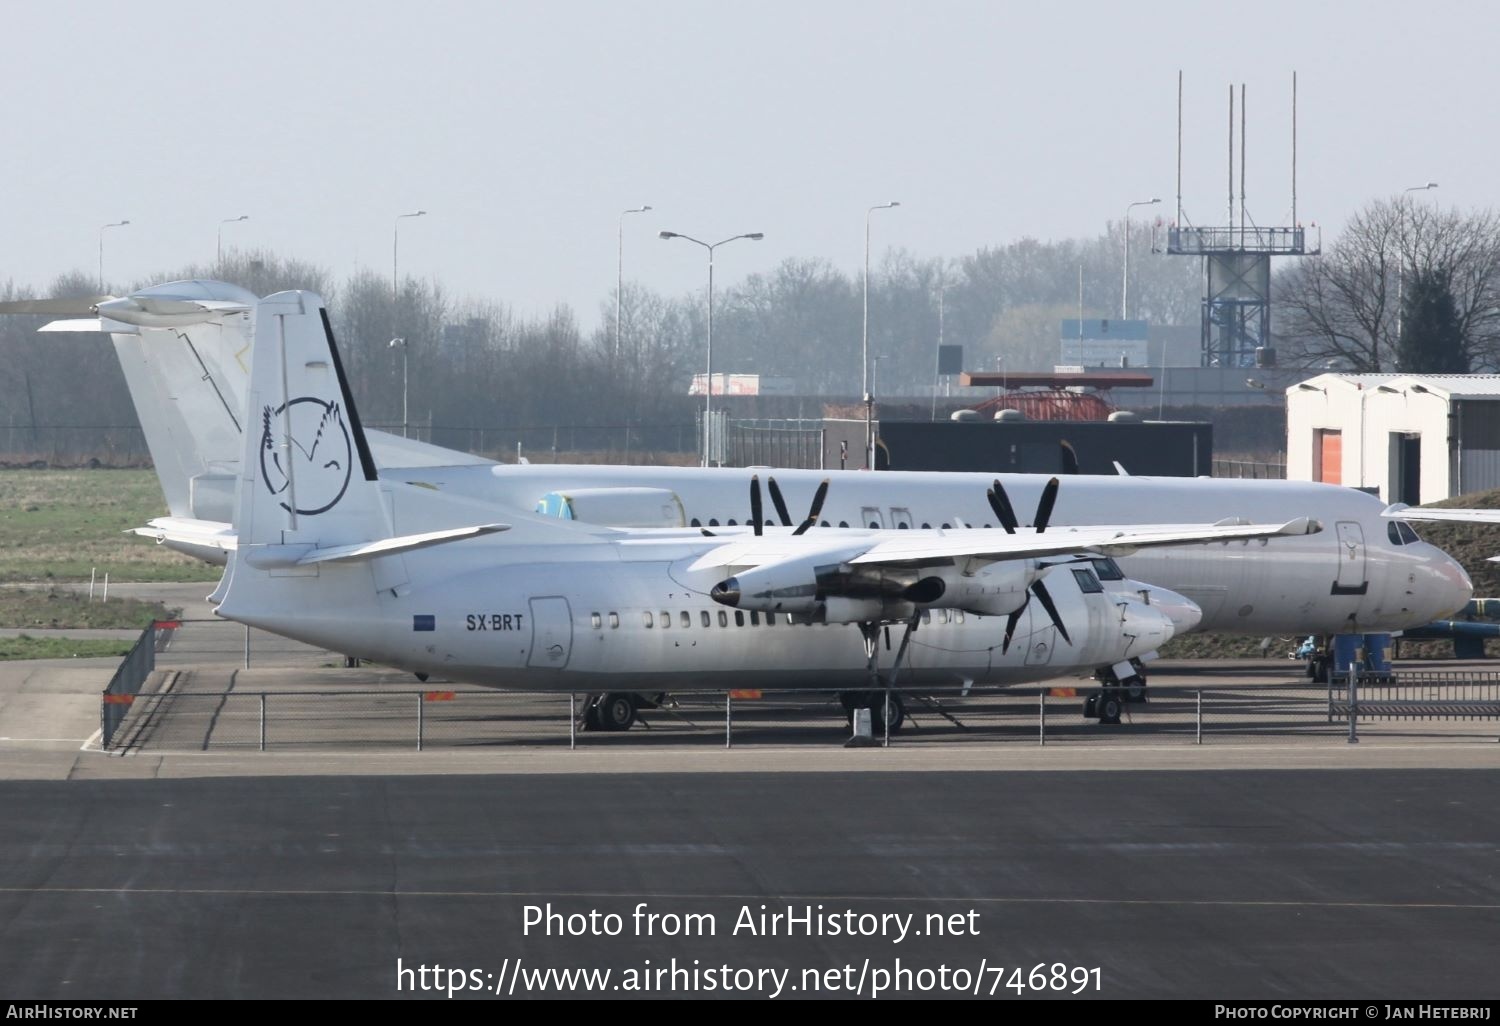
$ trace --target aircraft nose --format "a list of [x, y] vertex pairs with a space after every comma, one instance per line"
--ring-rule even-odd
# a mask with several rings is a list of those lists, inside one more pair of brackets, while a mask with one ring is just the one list
[[1430, 610], [1429, 619], [1445, 619], [1457, 613], [1467, 605], [1473, 593], [1472, 581], [1462, 565], [1444, 552], [1441, 559], [1428, 564], [1422, 577], [1421, 592], [1424, 600], [1421, 604], [1424, 610]]
[[1167, 616], [1173, 626], [1174, 636], [1183, 634], [1196, 628], [1202, 619], [1203, 611], [1195, 602], [1179, 593], [1156, 586], [1143, 584], [1140, 589], [1144, 593], [1146, 602], [1153, 608]]
[[730, 578], [712, 587], [710, 594], [712, 599], [722, 604], [732, 607], [737, 607], [740, 601], [741, 591], [737, 578]]
[[1125, 658], [1142, 655], [1156, 650], [1172, 638], [1176, 632], [1173, 620], [1164, 611], [1131, 598], [1125, 602], [1122, 616], [1121, 629], [1127, 643]]

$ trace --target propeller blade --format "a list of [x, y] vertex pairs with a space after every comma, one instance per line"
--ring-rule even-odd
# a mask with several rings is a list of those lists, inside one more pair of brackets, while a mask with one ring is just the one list
[[774, 477], [768, 477], [767, 485], [774, 507], [777, 512], [782, 527], [792, 527], [792, 521], [780, 489]]
[[1065, 627], [1047, 588], [1042, 580], [1037, 580], [1031, 585], [1031, 589], [1043, 606], [1057, 630], [1065, 641], [1071, 644], [1071, 639]]
[[762, 523], [762, 499], [758, 475], [752, 475], [750, 495], [751, 515], [754, 535], [758, 537], [762, 535], [763, 528]]
[[824, 478], [820, 483], [816, 491], [807, 517], [797, 529], [793, 532], [794, 536], [799, 536], [815, 525], [819, 517], [829, 489], [829, 479]]
[[1062, 463], [1062, 473], [1070, 475], [1075, 475], [1079, 473], [1079, 463], [1076, 451], [1069, 441], [1063, 439], [1060, 444]]
[[1044, 532], [1050, 520], [1056, 500], [1060, 484], [1058, 478], [1052, 477], [1046, 484], [1039, 502], [1034, 523], [1035, 530], [1039, 534]]
[[1029, 603], [1030, 599], [1029, 593], [1027, 599], [1018, 609], [1011, 612], [1008, 617], [1004, 634], [1002, 646], [1002, 655], [1007, 653], [1012, 641], [1015, 630]]
[[96, 314], [96, 304], [114, 298], [110, 296], [96, 296], [67, 299], [25, 300], [0, 303], [0, 314], [27, 314], [57, 316], [86, 316]]
[[1000, 481], [995, 479], [992, 488], [987, 491], [986, 496], [1001, 525], [1008, 534], [1014, 534], [1019, 523], [1011, 503]]

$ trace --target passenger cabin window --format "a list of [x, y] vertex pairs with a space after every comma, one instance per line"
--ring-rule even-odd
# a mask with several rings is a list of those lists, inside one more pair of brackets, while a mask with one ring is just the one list
[[1097, 577], [1102, 581], [1118, 581], [1124, 579], [1124, 574], [1112, 558], [1095, 558], [1091, 562]]
[[684, 610], [680, 612], [680, 624], [683, 628], [687, 628], [691, 627], [691, 617], [689, 612]]
[[718, 610], [718, 625], [722, 628], [728, 626], [728, 618], [727, 611], [723, 610]]
[[1104, 589], [1099, 580], [1090, 569], [1073, 568], [1072, 573], [1081, 591], [1086, 594], [1102, 593]]
[[609, 625], [611, 629], [617, 629], [620, 623], [618, 614], [615, 612], [609, 612]]
[[734, 614], [735, 624], [738, 628], [744, 626], [745, 620], [743, 611], [736, 610]]
[[775, 625], [776, 619], [776, 614], [772, 613], [767, 613], [766, 618], [766, 625], [769, 627]]
[[698, 518], [691, 518], [690, 525], [695, 528], [698, 528], [702, 526]]
[[709, 526], [713, 527], [720, 526], [717, 518], [710, 518], [709, 522]]
[[760, 622], [758, 611], [752, 610], [750, 614], [750, 622], [752, 626], [759, 626]]
[[602, 617], [600, 613], [595, 612], [591, 614], [591, 626], [595, 629], [602, 629]]
[[710, 628], [712, 623], [710, 612], [707, 610], [701, 610], [701, 623], [704, 628]]
[[662, 611], [661, 616], [661, 625], [663, 629], [671, 628], [672, 623], [672, 619], [669, 611]]
[[643, 622], [645, 627], [649, 629], [653, 627], [653, 617], [651, 611], [645, 611], [643, 614]]

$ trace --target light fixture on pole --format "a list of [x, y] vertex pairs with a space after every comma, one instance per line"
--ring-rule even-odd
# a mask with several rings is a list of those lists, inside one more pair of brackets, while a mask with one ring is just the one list
[[[1396, 340], [1399, 345], [1403, 327], [1404, 313], [1404, 282], [1406, 263], [1406, 257], [1403, 253], [1398, 264], [1398, 300], [1396, 310]], [[1428, 181], [1422, 185], [1404, 188], [1403, 194], [1421, 191], [1428, 191], [1438, 188], [1438, 184], [1434, 181]], [[1404, 226], [1405, 214], [1405, 206], [1403, 202], [1400, 215]]]
[[898, 200], [869, 207], [866, 214], [863, 286], [862, 351], [862, 388], [866, 427], [865, 452], [868, 469], [875, 469], [875, 443], [873, 421], [874, 397], [871, 390], [869, 344], [869, 280], [871, 215], [877, 210], [890, 209], [901, 206]]
[[402, 219], [419, 217], [427, 214], [426, 210], [418, 210], [413, 212], [397, 215], [394, 220], [393, 235], [393, 302], [399, 298], [400, 291], [399, 274], [399, 223]]
[[650, 205], [643, 205], [638, 208], [632, 208], [621, 212], [618, 222], [617, 245], [617, 281], [614, 332], [614, 361], [618, 363], [621, 341], [621, 303], [623, 287], [623, 222], [626, 215], [647, 212], [653, 209]]
[[408, 437], [408, 349], [407, 340], [403, 337], [393, 337], [388, 344], [388, 348], [400, 348], [402, 356], [402, 438]]
[[216, 264], [222, 265], [222, 225], [243, 222], [249, 219], [249, 215], [241, 215], [237, 217], [224, 219], [220, 221], [217, 231], [216, 254]]
[[1160, 198], [1152, 198], [1145, 201], [1135, 201], [1127, 205], [1124, 220], [1124, 249], [1122, 295], [1121, 320], [1129, 319], [1128, 299], [1130, 276], [1129, 272], [1130, 262], [1130, 210], [1138, 206], [1155, 205], [1161, 202]]
[[108, 229], [130, 225], [129, 219], [102, 225], [99, 230], [98, 257], [98, 290], [101, 296], [104, 292], [104, 232]]
[[711, 461], [712, 430], [713, 362], [712, 358], [714, 275], [714, 251], [720, 246], [742, 239], [761, 241], [765, 235], [759, 232], [736, 235], [711, 244], [685, 234], [663, 230], [657, 234], [661, 240], [681, 239], [698, 245], [707, 251], [708, 261], [706, 368], [703, 437], [703, 467], [709, 466]]

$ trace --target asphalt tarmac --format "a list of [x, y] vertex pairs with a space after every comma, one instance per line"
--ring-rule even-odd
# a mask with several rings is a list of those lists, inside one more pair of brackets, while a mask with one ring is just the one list
[[[1027, 997], [1081, 969], [1086, 993], [1122, 998], [1500, 997], [1492, 953], [1500, 947], [1499, 770], [1098, 772], [934, 772], [904, 775], [834, 772], [305, 777], [0, 783], [0, 950], [7, 996], [28, 998], [443, 997], [455, 979], [521, 995], [580, 993], [580, 983], [536, 985], [533, 969], [611, 969], [603, 993], [630, 996], [628, 971], [682, 969], [655, 982], [682, 995], [709, 994], [704, 969], [760, 970], [749, 993], [791, 997], [906, 985], [881, 996], [936, 996], [941, 965], [952, 983], [1010, 1000], [1013, 968]], [[872, 928], [873, 936], [779, 935], [733, 931], [744, 907], [758, 917], [760, 908]], [[642, 902], [661, 932], [687, 913], [712, 915], [713, 936], [644, 936], [633, 912]], [[549, 902], [563, 932], [576, 925], [583, 935], [545, 936]]]

